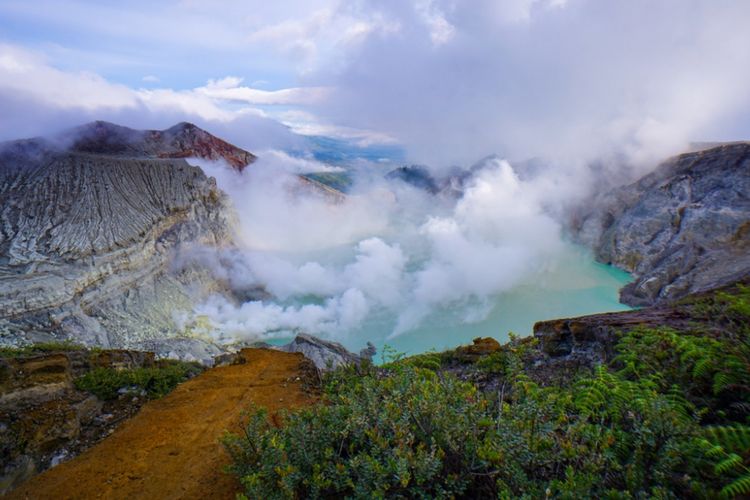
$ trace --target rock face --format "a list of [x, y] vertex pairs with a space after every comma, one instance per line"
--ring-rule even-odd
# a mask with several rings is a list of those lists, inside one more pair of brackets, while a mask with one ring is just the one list
[[103, 367], [119, 369], [153, 366], [155, 362], [153, 353], [136, 352], [119, 350], [97, 352], [83, 351], [57, 352], [16, 359], [0, 358], [0, 496], [35, 474], [80, 451], [91, 443], [105, 436], [118, 421], [136, 411], [143, 402], [121, 401], [109, 404], [103, 413], [104, 403], [95, 396], [75, 389], [73, 380], [94, 368]]
[[652, 173], [631, 185], [613, 190], [599, 198], [573, 222], [573, 229], [581, 242], [593, 248], [598, 260], [615, 265], [634, 274], [635, 281], [621, 290], [621, 301], [631, 305], [650, 305], [730, 283], [750, 274], [750, 143], [733, 143], [706, 150], [684, 154], [664, 162]]
[[[190, 242], [215, 246], [230, 244], [233, 216], [227, 198], [201, 170], [176, 157], [200, 155], [210, 159], [223, 158], [236, 167], [254, 157], [189, 124], [181, 124], [165, 131], [137, 131], [100, 122], [69, 132], [55, 142], [39, 139], [4, 144], [0, 153], [0, 344], [13, 345], [64, 338], [86, 345], [105, 347], [140, 348], [146, 341], [162, 355], [172, 349], [161, 341], [176, 335], [174, 311], [191, 309], [197, 298], [193, 290], [205, 290], [217, 285], [204, 271], [188, 270], [175, 274], [169, 272], [171, 256], [177, 247]], [[196, 349], [183, 349], [183, 359], [210, 359], [220, 351], [199, 340], [191, 340]]]
[[352, 353], [339, 343], [326, 341], [306, 334], [299, 334], [289, 343], [279, 348], [280, 350], [293, 353], [296, 352], [302, 353], [306, 358], [313, 362], [318, 369], [325, 370], [336, 369], [338, 367], [360, 362], [366, 358], [371, 358], [375, 354], [374, 347], [370, 344], [359, 356]]

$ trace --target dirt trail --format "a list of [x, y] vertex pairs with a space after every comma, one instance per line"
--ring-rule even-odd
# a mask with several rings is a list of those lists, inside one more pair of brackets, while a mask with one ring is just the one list
[[292, 408], [310, 404], [314, 399], [304, 392], [300, 380], [304, 359], [301, 355], [261, 349], [246, 349], [241, 352], [247, 363], [212, 369], [181, 385], [165, 398], [146, 404], [140, 412], [103, 441], [76, 458], [35, 477], [11, 493], [8, 498], [51, 499], [78, 499], [101, 498], [112, 499], [233, 498], [240, 487], [235, 477], [221, 472], [228, 460], [228, 456], [218, 441], [224, 430], [239, 430], [240, 412], [253, 404], [267, 407], [271, 412], [284, 408]]

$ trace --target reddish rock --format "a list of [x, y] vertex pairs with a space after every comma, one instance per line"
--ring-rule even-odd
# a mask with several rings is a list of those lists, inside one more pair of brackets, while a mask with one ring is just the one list
[[501, 346], [498, 341], [492, 338], [487, 337], [483, 338], [474, 338], [472, 344], [467, 346], [462, 346], [456, 349], [456, 353], [458, 357], [466, 361], [474, 361], [483, 356], [491, 354], [501, 349]]
[[256, 160], [256, 156], [213, 135], [191, 123], [183, 122], [164, 130], [136, 130], [102, 121], [97, 121], [76, 128], [63, 134], [62, 143], [70, 143], [69, 151], [97, 154], [163, 158], [200, 158], [214, 161], [221, 160], [225, 161], [239, 172]]

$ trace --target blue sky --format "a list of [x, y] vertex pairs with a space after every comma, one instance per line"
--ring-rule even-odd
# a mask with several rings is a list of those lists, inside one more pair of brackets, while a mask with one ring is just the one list
[[115, 120], [130, 126], [164, 126], [181, 119], [191, 120], [255, 147], [278, 147], [294, 140], [288, 133], [329, 136], [365, 145], [403, 143], [413, 160], [446, 165], [470, 162], [493, 152], [514, 157], [553, 157], [562, 162], [590, 161], [604, 157], [625, 157], [644, 164], [682, 149], [692, 140], [735, 140], [749, 137], [750, 33], [745, 24], [750, 15], [750, 2], [723, 0], [417, 0], [243, 0], [190, 0], [97, 2], [85, 0], [0, 0], [0, 105], [6, 111], [0, 119], [0, 139], [43, 133], [96, 118]]
[[263, 87], [278, 88], [293, 86], [297, 79], [294, 66], [287, 61], [242, 43], [243, 27], [251, 22], [235, 18], [228, 12], [223, 12], [222, 2], [218, 2], [215, 10], [186, 2], [163, 1], [153, 2], [29, 1], [4, 0], [0, 5], [0, 31], [4, 39], [49, 54], [60, 69], [94, 71], [107, 79], [132, 86], [152, 85], [158, 82], [144, 82], [143, 77], [156, 76], [161, 84], [175, 88], [193, 88], [219, 76], [237, 75], [253, 81], [264, 81]]

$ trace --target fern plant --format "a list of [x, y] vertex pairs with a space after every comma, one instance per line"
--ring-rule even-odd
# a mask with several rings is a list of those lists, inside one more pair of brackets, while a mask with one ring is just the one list
[[750, 426], [740, 425], [720, 426], [710, 427], [706, 430], [707, 438], [704, 442], [707, 450], [705, 455], [714, 461], [714, 471], [719, 477], [728, 478], [729, 482], [721, 489], [722, 496], [730, 498], [750, 495]]

